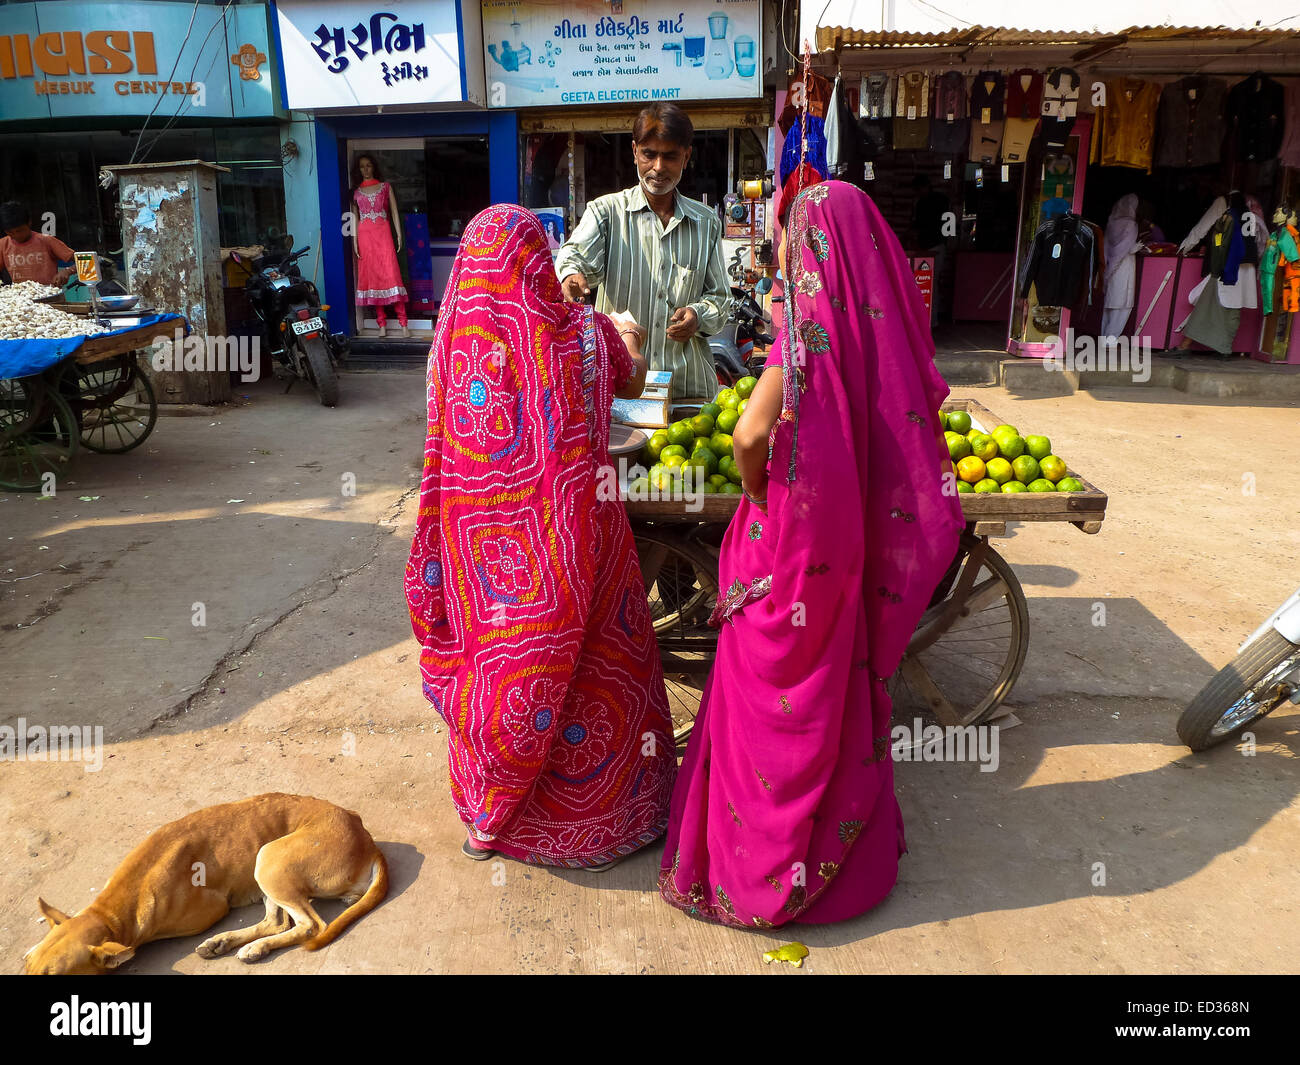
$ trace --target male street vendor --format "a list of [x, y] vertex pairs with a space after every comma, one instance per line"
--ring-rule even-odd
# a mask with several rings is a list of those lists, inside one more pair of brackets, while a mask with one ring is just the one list
[[74, 258], [73, 250], [55, 237], [33, 232], [30, 226], [30, 214], [25, 206], [15, 201], [0, 204], [0, 226], [6, 234], [0, 241], [0, 264], [8, 273], [13, 284], [30, 280], [46, 285], [61, 285], [72, 272], [72, 267], [60, 268], [59, 262], [71, 263]]
[[720, 221], [712, 209], [675, 191], [692, 153], [693, 125], [686, 113], [672, 103], [658, 103], [641, 110], [632, 129], [633, 158], [640, 179], [637, 186], [592, 200], [557, 258], [556, 267], [566, 299], [577, 301], [599, 286], [597, 308], [604, 313], [629, 312], [648, 333], [643, 349], [650, 370], [673, 371], [673, 394], [676, 399], [709, 401], [719, 387], [706, 337], [720, 331], [727, 320], [730, 288], [722, 257]]

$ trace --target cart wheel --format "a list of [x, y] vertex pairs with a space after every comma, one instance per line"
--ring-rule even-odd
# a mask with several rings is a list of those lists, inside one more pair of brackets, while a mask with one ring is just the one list
[[120, 359], [79, 366], [75, 384], [77, 396], [73, 403], [81, 419], [80, 442], [89, 450], [102, 453], [123, 453], [141, 444], [153, 431], [157, 418], [157, 403], [152, 384], [136, 363], [133, 354]]
[[0, 381], [0, 489], [36, 493], [46, 487], [48, 475], [60, 476], [65, 472], [78, 444], [76, 419], [66, 400], [40, 376]]
[[[984, 541], [968, 533], [962, 536], [956, 573], [942, 597], [926, 610], [890, 687], [896, 710], [911, 712], [928, 709], [945, 725], [968, 725], [987, 720], [1009, 694], [1023, 666], [1028, 648], [1029, 618], [1027, 604], [1019, 582], [1009, 564]], [[977, 570], [969, 573], [974, 559]]]
[[643, 527], [635, 530], [635, 540], [655, 635], [658, 642], [665, 675], [669, 678], [680, 675], [686, 683], [669, 681], [671, 708], [676, 742], [681, 745], [690, 734], [698, 709], [698, 696], [716, 653], [717, 632], [706, 624], [716, 604], [718, 592], [717, 559], [711, 552], [681, 535], [660, 529]]

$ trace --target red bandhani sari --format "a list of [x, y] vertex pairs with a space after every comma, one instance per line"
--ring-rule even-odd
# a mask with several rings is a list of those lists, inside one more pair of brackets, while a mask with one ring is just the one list
[[422, 646], [420, 663], [425, 695], [448, 723], [452, 802], [473, 836], [508, 856], [535, 863], [576, 867], [599, 864], [640, 848], [663, 833], [675, 768], [669, 710], [634, 544], [622, 503], [598, 488], [610, 472], [608, 442], [612, 393], [633, 371], [614, 324], [589, 308], [563, 303], [541, 223], [521, 208], [499, 204], [477, 215], [465, 232], [447, 287], [428, 364], [428, 431], [417, 527], [404, 579], [414, 633]]

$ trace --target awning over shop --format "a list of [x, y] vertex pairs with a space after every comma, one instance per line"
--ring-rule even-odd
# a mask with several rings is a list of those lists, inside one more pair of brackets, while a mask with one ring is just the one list
[[936, 6], [924, 0], [830, 0], [823, 4], [815, 0], [802, 9], [800, 41], [808, 40], [818, 52], [837, 48], [1016, 46], [1099, 42], [1118, 39], [1128, 42], [1188, 42], [1214, 40], [1300, 40], [1300, 10], [1294, 0], [1164, 0], [1142, 7], [1143, 25], [1135, 26], [1132, 0], [1096, 0], [1068, 11], [1033, 0], [982, 0], [961, 5]]

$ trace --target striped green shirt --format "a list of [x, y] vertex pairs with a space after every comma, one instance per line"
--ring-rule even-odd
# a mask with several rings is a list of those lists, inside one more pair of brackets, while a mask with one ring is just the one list
[[[674, 397], [712, 398], [719, 387], [706, 337], [721, 331], [728, 318], [730, 291], [721, 248], [722, 225], [715, 213], [702, 203], [676, 194], [673, 217], [665, 227], [647, 202], [640, 185], [590, 201], [580, 221], [558, 255], [555, 268], [560, 279], [576, 272], [583, 274], [589, 286], [598, 288], [597, 309], [604, 313], [629, 312], [648, 333], [643, 349], [649, 370], [672, 370]], [[699, 332], [684, 344], [667, 338], [667, 322], [676, 309], [690, 306], [699, 318]]]

